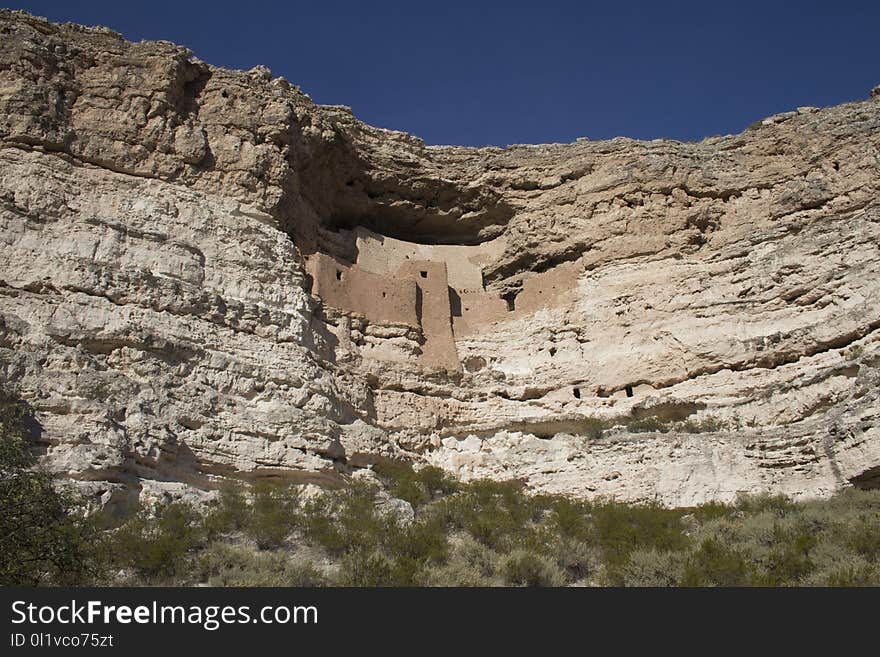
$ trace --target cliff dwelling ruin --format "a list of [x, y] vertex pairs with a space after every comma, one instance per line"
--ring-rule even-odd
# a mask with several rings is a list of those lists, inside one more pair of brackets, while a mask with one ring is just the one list
[[[504, 251], [502, 237], [476, 245], [421, 244], [380, 235], [360, 226], [351, 230], [340, 230], [325, 240], [334, 246], [326, 251], [317, 251], [307, 257], [307, 269], [312, 281], [311, 291], [328, 308], [362, 317], [370, 324], [414, 329], [420, 333], [420, 353], [414, 354], [418, 365], [425, 368], [461, 372], [462, 364], [456, 349], [456, 338], [479, 333], [481, 328], [499, 321], [519, 319], [544, 308], [564, 303], [567, 297], [573, 297], [581, 267], [576, 263], [567, 263], [526, 279], [518, 292], [499, 293], [486, 289], [482, 269]], [[468, 362], [465, 369], [473, 372], [474, 362]]]

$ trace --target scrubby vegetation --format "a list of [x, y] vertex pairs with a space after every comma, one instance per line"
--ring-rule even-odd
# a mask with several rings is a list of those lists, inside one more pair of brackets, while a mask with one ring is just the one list
[[79, 515], [75, 497], [55, 486], [51, 476], [35, 466], [36, 459], [29, 448], [30, 440], [38, 428], [32, 409], [9, 392], [0, 390], [0, 585], [34, 586], [45, 583], [75, 583], [91, 576], [88, 550], [93, 537], [93, 523]]
[[262, 586], [552, 586], [575, 585], [653, 586], [713, 586], [880, 585], [880, 491], [848, 490], [829, 500], [795, 503], [780, 496], [748, 496], [730, 504], [712, 503], [689, 509], [670, 509], [654, 503], [626, 504], [606, 500], [580, 501], [559, 496], [530, 494], [520, 482], [476, 481], [460, 484], [438, 469], [388, 461], [375, 464], [368, 476], [358, 476], [332, 491], [298, 487], [281, 482], [231, 483], [219, 490], [213, 502], [196, 509], [181, 502], [134, 510], [123, 518], [83, 513], [74, 496], [57, 489], [49, 475], [40, 471], [27, 447], [30, 416], [27, 407], [4, 395], [0, 447], [0, 585], [74, 584]]

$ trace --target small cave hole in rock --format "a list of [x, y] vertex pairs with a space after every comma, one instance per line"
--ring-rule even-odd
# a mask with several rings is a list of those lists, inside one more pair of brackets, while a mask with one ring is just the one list
[[387, 294], [386, 292], [382, 292], [382, 297], [385, 298], [386, 298]]
[[835, 171], [839, 171], [840, 167], [839, 163], [838, 161], [834, 161], [832, 164], [833, 168]]
[[479, 371], [486, 367], [487, 362], [484, 358], [477, 356], [470, 356], [464, 360], [464, 365], [466, 370], [471, 373]]
[[506, 302], [507, 306], [507, 311], [512, 313], [515, 309], [515, 297], [517, 296], [512, 292], [507, 294], [502, 297]]
[[633, 397], [633, 387], [631, 386], [626, 386], [625, 388], [625, 392], [627, 397]]
[[421, 278], [427, 278], [428, 276], [428, 272], [426, 271], [420, 271], [420, 274]]
[[576, 387], [574, 388], [573, 389], [573, 395], [576, 399], [580, 399], [581, 397], [581, 393], [580, 388]]
[[555, 355], [557, 351], [555, 347], [550, 347], [549, 349], [549, 353], [551, 357], [555, 356]]
[[340, 270], [336, 270], [336, 280], [342, 280], [342, 271]]

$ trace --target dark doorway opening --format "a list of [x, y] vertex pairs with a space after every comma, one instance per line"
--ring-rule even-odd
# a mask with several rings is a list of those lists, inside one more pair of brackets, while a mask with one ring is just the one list
[[460, 295], [452, 288], [448, 286], [448, 291], [451, 314], [454, 317], [462, 317], [462, 307]]

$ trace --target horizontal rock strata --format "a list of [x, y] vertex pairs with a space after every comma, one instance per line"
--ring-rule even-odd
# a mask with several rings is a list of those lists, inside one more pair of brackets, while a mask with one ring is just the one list
[[802, 108], [766, 119], [738, 135], [711, 137], [697, 143], [622, 139], [501, 148], [429, 147], [412, 135], [366, 126], [345, 107], [316, 105], [303, 91], [261, 67], [243, 73], [211, 67], [183, 48], [164, 42], [129, 43], [108, 29], [55, 24], [18, 12], [0, 11], [0, 374], [36, 409], [45, 464], [101, 498], [212, 489], [222, 477], [284, 476], [303, 481], [329, 482], [385, 456], [437, 464], [463, 477], [521, 478], [536, 490], [684, 505], [769, 490], [799, 497], [826, 496], [845, 486], [880, 486], [880, 97], [830, 108]]

